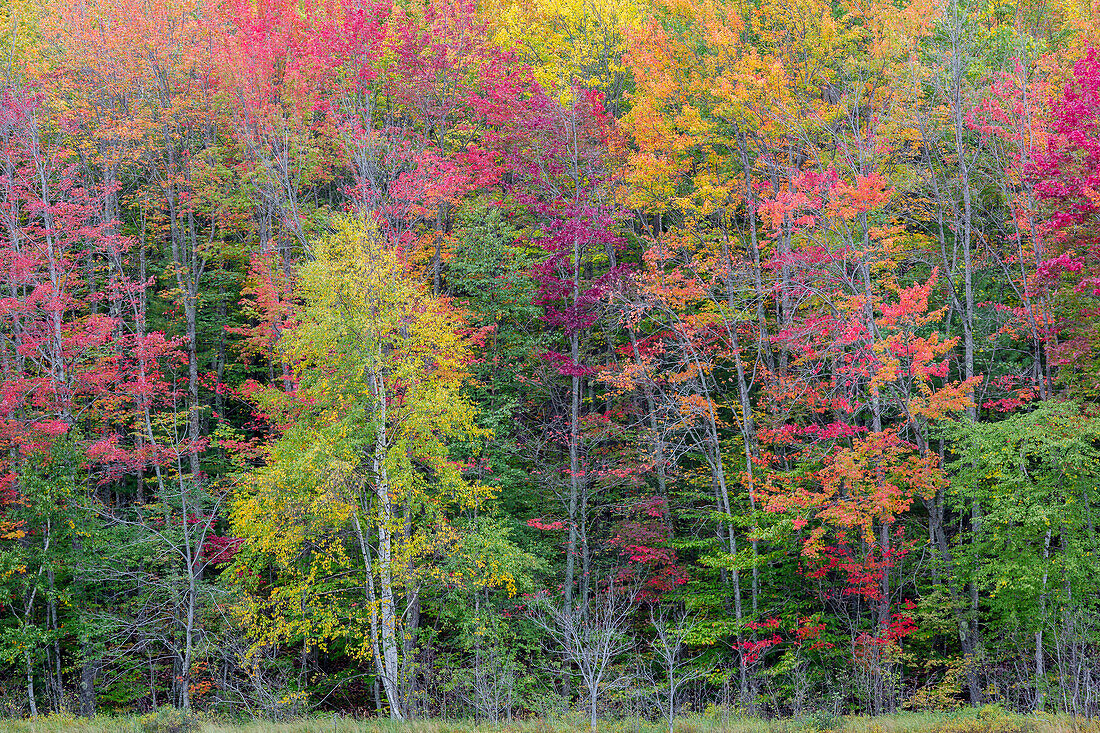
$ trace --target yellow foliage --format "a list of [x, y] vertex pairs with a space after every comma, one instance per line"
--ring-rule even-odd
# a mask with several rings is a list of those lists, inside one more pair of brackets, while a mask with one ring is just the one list
[[[302, 307], [283, 334], [281, 348], [294, 363], [297, 388], [287, 393], [271, 388], [259, 396], [260, 405], [284, 431], [270, 451], [268, 464], [243, 478], [232, 505], [233, 532], [245, 540], [238, 562], [238, 582], [247, 592], [240, 609], [258, 645], [298, 640], [321, 649], [340, 638], [362, 657], [372, 652], [366, 620], [377, 612], [362, 581], [371, 539], [387, 532], [393, 539], [384, 581], [399, 589], [431, 573], [429, 560], [446, 547], [433, 538], [449, 510], [476, 506], [486, 495], [485, 488], [468, 483], [449, 456], [449, 443], [478, 437], [474, 408], [461, 392], [470, 351], [460, 331], [462, 315], [426, 292], [373, 227], [346, 217], [333, 220], [331, 233], [312, 244], [313, 260], [301, 267], [295, 294]], [[262, 592], [255, 584], [255, 571], [273, 568], [281, 580]], [[379, 507], [383, 500], [427, 521], [415, 524]]]
[[496, 40], [503, 48], [516, 50], [521, 59], [532, 66], [536, 80], [550, 93], [557, 93], [567, 105], [571, 100], [571, 90], [575, 86], [599, 89], [614, 104], [620, 102], [628, 81], [628, 71], [623, 60], [628, 30], [640, 21], [646, 4], [635, 0], [534, 0], [530, 2], [500, 1], [486, 17], [497, 20]]

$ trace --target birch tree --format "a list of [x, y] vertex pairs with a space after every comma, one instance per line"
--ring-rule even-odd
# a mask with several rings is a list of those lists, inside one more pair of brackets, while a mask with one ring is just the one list
[[[340, 217], [333, 224], [334, 232], [312, 244], [313, 261], [301, 267], [296, 293], [302, 304], [295, 323], [282, 334], [285, 350], [295, 361], [295, 389], [256, 393], [273, 426], [282, 426], [282, 436], [271, 449], [268, 466], [247, 477], [251, 491], [234, 509], [235, 534], [245, 538], [241, 556], [248, 567], [274, 566], [286, 579], [267, 595], [253, 594], [245, 609], [259, 643], [302, 643], [304, 656], [312, 645], [321, 649], [337, 639], [356, 647], [361, 658], [372, 659], [393, 719], [404, 717], [403, 680], [408, 680], [409, 622], [403, 611], [415, 606], [425, 570], [415, 561], [449, 536], [444, 510], [474, 505], [480, 497], [448, 455], [448, 443], [476, 432], [474, 409], [460, 392], [466, 374], [467, 344], [459, 333], [460, 317], [413, 282], [400, 259], [371, 226]], [[414, 518], [429, 525], [423, 534], [416, 530]]]

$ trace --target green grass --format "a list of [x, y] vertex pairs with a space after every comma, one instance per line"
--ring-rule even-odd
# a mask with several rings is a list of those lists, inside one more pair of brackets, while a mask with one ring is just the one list
[[[166, 710], [157, 715], [117, 717], [102, 716], [89, 720], [65, 716], [44, 716], [36, 720], [0, 720], [0, 730], [4, 733], [587, 733], [587, 725], [580, 721], [533, 719], [504, 724], [475, 724], [471, 721], [445, 721], [437, 719], [396, 723], [382, 719], [356, 720], [330, 716], [321, 716], [285, 722], [259, 720], [241, 723], [217, 720], [199, 715], [193, 719], [193, 727], [178, 726], [183, 721], [177, 712]], [[1100, 733], [1100, 721], [1079, 720], [1057, 715], [1015, 715], [994, 707], [946, 712], [906, 713], [877, 717], [833, 717], [820, 715], [774, 720], [707, 715], [685, 716], [676, 720], [673, 733]], [[600, 722], [600, 733], [666, 733], [663, 723], [626, 719]]]

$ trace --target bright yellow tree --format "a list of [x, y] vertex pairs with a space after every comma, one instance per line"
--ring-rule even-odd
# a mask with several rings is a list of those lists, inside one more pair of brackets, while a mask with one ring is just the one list
[[489, 0], [495, 6], [487, 16], [497, 20], [496, 41], [504, 47], [515, 50], [523, 61], [531, 65], [535, 78], [548, 92], [562, 95], [567, 100], [572, 88], [579, 86], [598, 90], [606, 95], [608, 109], [614, 114], [619, 113], [632, 77], [624, 58], [629, 30], [640, 21], [647, 6], [638, 0], [534, 0], [530, 2], [512, 2], [508, 0]]
[[[300, 642], [308, 649], [343, 643], [362, 658], [373, 658], [394, 717], [401, 717], [402, 642], [413, 633], [399, 611], [415, 600], [420, 582], [430, 575], [425, 558], [459, 545], [447, 520], [447, 510], [465, 508], [480, 501], [483, 490], [464, 481], [460, 465], [449, 458], [448, 445], [476, 433], [475, 410], [461, 392], [470, 350], [460, 331], [462, 316], [419, 285], [373, 227], [348, 218], [336, 218], [331, 233], [312, 245], [313, 260], [301, 268], [295, 294], [301, 305], [297, 318], [283, 333], [281, 348], [295, 364], [296, 387], [291, 391], [259, 391], [257, 401], [283, 435], [270, 450], [268, 465], [249, 474], [232, 510], [235, 533], [243, 539], [239, 576], [246, 591], [245, 615], [258, 644]], [[276, 570], [282, 580], [270, 588], [260, 588], [252, 573], [260, 568]]]

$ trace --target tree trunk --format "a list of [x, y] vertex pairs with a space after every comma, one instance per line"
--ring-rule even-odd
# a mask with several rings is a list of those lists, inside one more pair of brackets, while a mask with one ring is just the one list
[[[369, 620], [370, 638], [375, 668], [374, 694], [376, 711], [380, 714], [382, 707], [379, 686], [379, 681], [385, 677], [385, 667], [379, 644], [380, 636], [377, 599], [375, 587], [373, 566], [370, 549], [370, 537], [363, 531], [358, 510], [352, 516], [364, 565], [366, 577], [367, 599], [370, 611]], [[371, 514], [368, 500], [365, 494], [360, 496], [360, 510], [368, 519]]]
[[[746, 474], [750, 511], [755, 515], [756, 507], [754, 477], [755, 431], [749, 387], [743, 362], [741, 356], [736, 322], [731, 324], [727, 318], [726, 325], [727, 335], [734, 358], [742, 417], [740, 426], [746, 463]], [[759, 542], [753, 535], [750, 539], [753, 560], [752, 573], [751, 604], [754, 619], [758, 609], [759, 585], [759, 569], [757, 563], [759, 555]], [[733, 285], [733, 264], [728, 244], [724, 242], [723, 247], [726, 260], [727, 271], [725, 279], [727, 305], [731, 315], [735, 312], [735, 301]]]
[[1047, 590], [1049, 575], [1047, 563], [1049, 559], [1052, 530], [1048, 528], [1045, 534], [1043, 553], [1043, 559], [1042, 588], [1040, 596], [1040, 605], [1039, 616], [1037, 620], [1038, 626], [1035, 632], [1034, 681], [1035, 692], [1034, 710], [1038, 712], [1043, 710], [1045, 706], [1046, 688], [1046, 676], [1044, 643], [1043, 636], [1047, 610]]
[[390, 708], [390, 715], [392, 720], [403, 720], [403, 714], [398, 686], [400, 672], [397, 636], [397, 616], [394, 599], [392, 534], [394, 515], [387, 470], [385, 463], [388, 451], [386, 388], [383, 376], [377, 368], [371, 374], [372, 390], [377, 412], [375, 418], [376, 428], [373, 473], [375, 480], [375, 490], [379, 508], [378, 527], [378, 547], [380, 618], [380, 630], [382, 653], [383, 685]]
[[24, 650], [26, 674], [26, 690], [28, 699], [30, 714], [33, 719], [38, 718], [38, 711], [36, 701], [33, 676], [33, 667], [31, 653], [29, 648]]
[[[661, 435], [656, 410], [656, 403], [652, 386], [648, 373], [642, 378], [642, 392], [646, 407], [647, 418], [651, 436], [651, 448], [653, 464], [656, 471], [659, 495], [667, 499], [667, 482], [663, 439]], [[635, 362], [641, 365], [641, 358], [636, 333], [632, 327], [628, 331]]]
[[79, 714], [83, 717], [94, 717], [96, 712], [94, 686], [97, 666], [91, 655], [91, 644], [85, 639], [81, 646], [82, 658], [81, 673], [78, 696]]
[[[572, 613], [573, 589], [575, 581], [575, 557], [579, 537], [577, 512], [579, 508], [581, 489], [580, 458], [579, 456], [581, 391], [580, 377], [575, 368], [571, 380], [569, 439], [569, 474], [570, 488], [568, 504], [569, 522], [564, 590], [564, 601], [566, 613]], [[573, 260], [572, 305], [575, 310], [579, 304], [581, 241], [575, 237], [573, 241]], [[579, 335], [575, 324], [570, 324], [570, 352], [574, 367], [579, 364]]]

